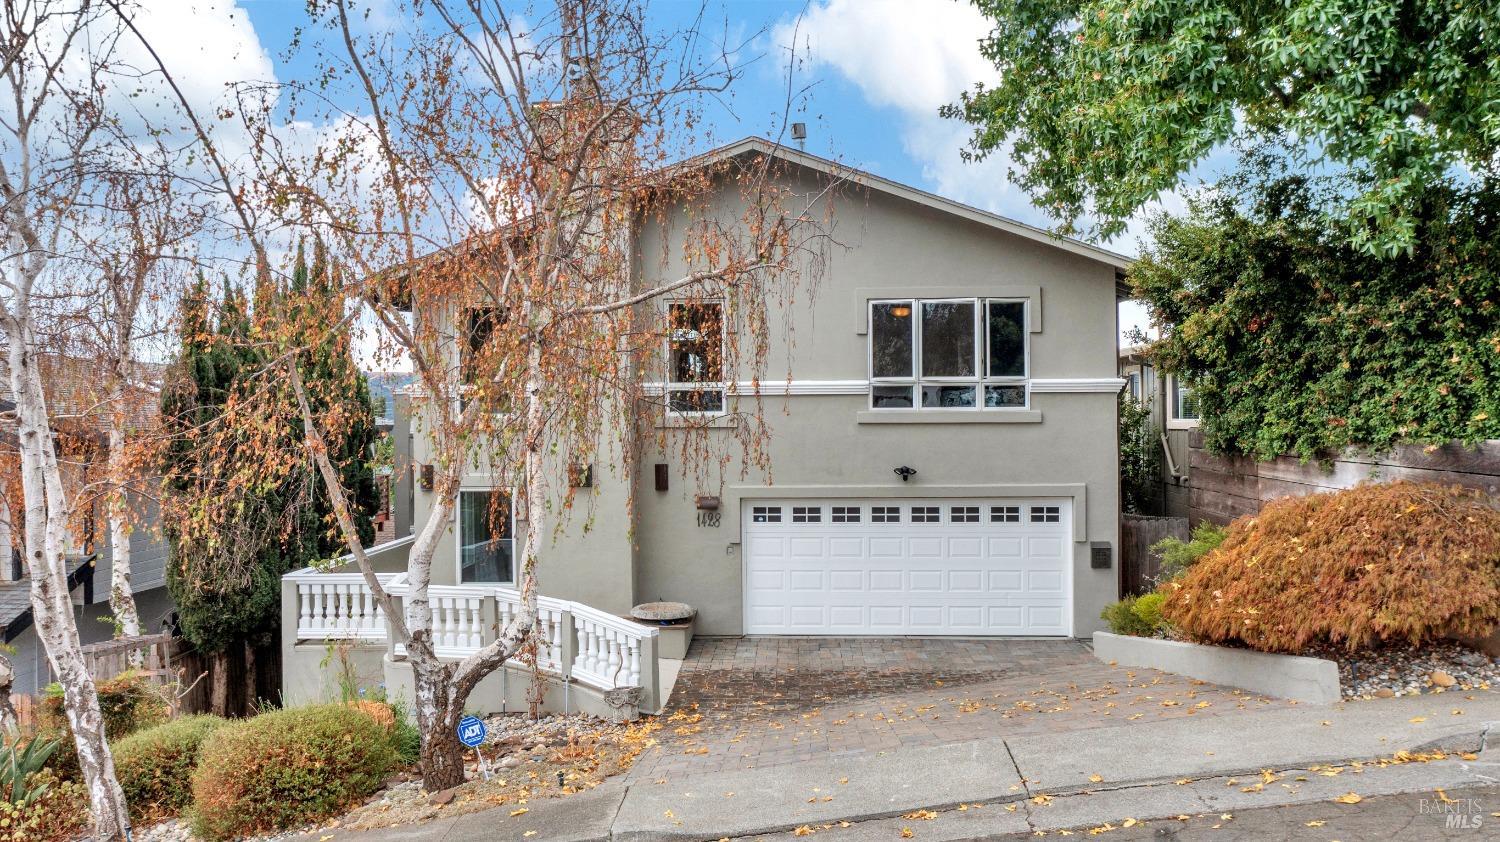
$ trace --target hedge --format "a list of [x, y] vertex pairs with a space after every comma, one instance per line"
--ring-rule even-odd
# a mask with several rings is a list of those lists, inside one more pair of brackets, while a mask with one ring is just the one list
[[230, 724], [229, 720], [209, 715], [184, 717], [128, 736], [112, 746], [117, 775], [135, 820], [148, 822], [180, 814], [192, 801], [192, 775], [197, 765], [201, 744], [212, 733]]

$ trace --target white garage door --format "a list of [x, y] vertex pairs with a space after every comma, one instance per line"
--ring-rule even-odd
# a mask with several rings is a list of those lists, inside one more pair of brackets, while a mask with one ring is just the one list
[[749, 634], [870, 635], [1070, 635], [1071, 500], [1063, 499], [1001, 499], [783, 500], [745, 501], [742, 516], [745, 546], [745, 631]]

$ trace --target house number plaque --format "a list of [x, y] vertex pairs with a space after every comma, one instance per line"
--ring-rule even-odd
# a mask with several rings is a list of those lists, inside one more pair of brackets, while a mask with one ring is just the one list
[[704, 528], [716, 528], [720, 527], [721, 517], [721, 513], [717, 511], [699, 511], [697, 514], [697, 526]]

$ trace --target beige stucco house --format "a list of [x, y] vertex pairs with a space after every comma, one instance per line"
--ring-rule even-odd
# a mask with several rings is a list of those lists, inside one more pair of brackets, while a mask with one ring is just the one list
[[[770, 341], [771, 353], [758, 386], [769, 431], [770, 472], [693, 482], [670, 444], [674, 413], [722, 417], [725, 428], [757, 383], [720, 381], [706, 349], [724, 341], [712, 301], [685, 312], [670, 300], [655, 303], [659, 318], [688, 326], [671, 332], [655, 370], [645, 372], [647, 393], [661, 396], [628, 476], [596, 464], [580, 493], [590, 513], [589, 530], [568, 528], [543, 551], [538, 576], [545, 597], [618, 617], [642, 601], [679, 601], [696, 607], [699, 635], [1085, 636], [1100, 627], [1100, 608], [1117, 597], [1119, 504], [1117, 458], [1117, 302], [1127, 258], [764, 140], [748, 139], [712, 153], [719, 158], [765, 153], [782, 159], [789, 179], [818, 184], [844, 180], [830, 220], [837, 238], [815, 295], [788, 312], [796, 342]], [[484, 472], [466, 476], [456, 516], [437, 553], [433, 585], [505, 589], [514, 575], [515, 528], [484, 517], [496, 488]], [[433, 501], [419, 478], [430, 453], [421, 433], [421, 395], [397, 398], [396, 447], [418, 480], [398, 483], [397, 533], [424, 522]], [[679, 235], [669, 222], [643, 221], [635, 237], [641, 272], [674, 272]]]

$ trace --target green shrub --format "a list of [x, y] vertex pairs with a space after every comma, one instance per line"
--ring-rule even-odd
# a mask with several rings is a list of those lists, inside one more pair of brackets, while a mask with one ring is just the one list
[[[106, 738], [112, 742], [137, 731], [165, 722], [168, 717], [168, 708], [159, 690], [138, 673], [127, 671], [114, 678], [96, 683], [99, 704], [104, 723]], [[38, 708], [38, 734], [58, 741], [59, 747], [50, 765], [63, 779], [77, 777], [78, 769], [75, 742], [65, 712], [63, 692], [59, 684], [53, 683], [46, 688]]]
[[1101, 612], [1101, 617], [1115, 634], [1138, 636], [1149, 636], [1152, 632], [1152, 626], [1146, 624], [1135, 611], [1139, 598], [1132, 596], [1110, 604]]
[[210, 714], [185, 717], [129, 735], [112, 746], [117, 775], [134, 818], [139, 821], [152, 821], [176, 815], [184, 810], [192, 801], [191, 777], [197, 764], [201, 743], [213, 732], [230, 724], [228, 720]]
[[1154, 592], [1137, 597], [1131, 610], [1134, 615], [1148, 630], [1147, 634], [1154, 634], [1163, 629], [1166, 623], [1162, 616], [1161, 608], [1166, 595]]
[[1240, 643], [1265, 651], [1298, 652], [1313, 643], [1339, 643], [1352, 651], [1375, 644], [1418, 644], [1452, 635], [1483, 637], [1500, 625], [1500, 507], [1476, 491], [1430, 484], [1396, 482], [1362, 485], [1342, 492], [1284, 498], [1267, 503], [1257, 516], [1236, 519], [1222, 545], [1164, 588], [1163, 614], [1179, 632], [1203, 641]]
[[1222, 544], [1228, 532], [1227, 528], [1204, 520], [1195, 528], [1189, 541], [1183, 541], [1174, 537], [1165, 538], [1150, 548], [1160, 556], [1159, 582], [1167, 582], [1176, 579], [1204, 556]]
[[285, 829], [332, 816], [354, 806], [378, 788], [397, 759], [390, 732], [364, 713], [342, 705], [317, 705], [270, 712], [214, 731], [204, 742], [193, 778], [193, 830], [207, 839], [224, 839]]

